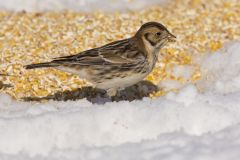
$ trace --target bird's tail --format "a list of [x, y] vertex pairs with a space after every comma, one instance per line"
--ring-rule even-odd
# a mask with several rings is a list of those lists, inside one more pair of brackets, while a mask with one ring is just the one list
[[44, 62], [46, 63], [42, 63], [32, 64], [24, 66], [26, 70], [27, 69], [32, 69], [39, 68], [54, 67], [58, 66], [60, 65], [52, 62]]
[[6, 74], [0, 73], [0, 76], [8, 76], [10, 75]]

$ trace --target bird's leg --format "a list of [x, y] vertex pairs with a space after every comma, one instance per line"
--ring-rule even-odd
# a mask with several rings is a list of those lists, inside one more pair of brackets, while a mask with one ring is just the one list
[[115, 88], [110, 88], [112, 89], [108, 89], [107, 92], [108, 96], [112, 97], [116, 95], [117, 93], [117, 89]]

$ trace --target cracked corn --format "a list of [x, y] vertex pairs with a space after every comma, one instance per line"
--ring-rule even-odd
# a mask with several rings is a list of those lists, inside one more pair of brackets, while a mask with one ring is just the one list
[[[122, 13], [116, 12], [111, 14], [102, 12], [86, 13], [82, 13], [69, 11], [37, 13], [0, 11], [0, 71], [13, 76], [1, 77], [1, 80], [14, 86], [3, 91], [18, 99], [18, 98], [31, 96], [42, 97], [61, 91], [70, 90], [85, 86], [91, 85], [86, 81], [74, 75], [53, 69], [24, 70], [23, 65], [40, 62], [48, 61], [55, 57], [75, 54], [84, 50], [100, 46], [110, 42], [132, 36], [137, 30], [142, 23], [149, 21], [158, 21], [166, 25], [177, 37], [177, 43], [171, 44], [162, 49], [160, 58], [154, 70], [146, 79], [156, 84], [162, 81], [169, 79], [175, 80], [184, 83], [188, 81], [195, 81], [201, 77], [200, 67], [192, 62], [192, 57], [198, 55], [200, 56], [207, 52], [213, 52], [222, 47], [223, 43], [240, 38], [240, 0], [232, 0], [228, 1], [220, 0], [173, 0], [166, 4], [150, 8], [146, 8], [140, 11], [131, 11]], [[166, 70], [177, 65], [191, 65], [195, 67], [195, 71], [190, 79], [185, 79], [181, 77], [176, 77]], [[161, 96], [165, 92], [162, 90], [152, 96]]]

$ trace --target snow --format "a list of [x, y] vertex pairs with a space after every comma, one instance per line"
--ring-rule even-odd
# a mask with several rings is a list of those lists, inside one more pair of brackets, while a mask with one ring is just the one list
[[[240, 156], [240, 85], [239, 76], [240, 78], [240, 42], [233, 42], [228, 44], [222, 49], [213, 54], [209, 54], [200, 61], [203, 72], [203, 79], [196, 84], [188, 84], [182, 87], [178, 93], [171, 92], [164, 96], [155, 99], [145, 98], [142, 100], [136, 100], [132, 102], [123, 101], [119, 102], [109, 102], [105, 104], [93, 104], [84, 99], [83, 100], [62, 102], [51, 101], [43, 103], [14, 101], [7, 95], [1, 94], [0, 99], [0, 159], [9, 160], [76, 160], [137, 160], [166, 160], [238, 160]], [[176, 74], [189, 76], [183, 71], [184, 67], [174, 69]], [[192, 72], [187, 66], [185, 72]]]
[[[209, 75], [203, 79], [201, 83], [202, 83], [203, 88], [206, 87], [210, 90], [214, 92], [218, 92], [224, 94], [236, 92], [240, 90], [240, 64], [239, 51], [239, 47], [236, 43], [235, 45], [231, 45], [231, 47], [227, 47], [222, 49], [222, 54], [215, 54], [211, 55], [205, 59], [203, 60], [202, 65], [204, 71], [207, 72], [205, 75]], [[217, 82], [216, 80], [217, 77]]]
[[19, 11], [23, 10], [30, 11], [40, 11], [59, 10], [68, 9], [78, 11], [82, 11], [87, 12], [95, 10], [101, 10], [110, 11], [121, 10], [119, 11], [126, 10], [135, 10], [139, 9], [156, 4], [161, 4], [165, 2], [167, 0], [152, 0], [148, 1], [142, 0], [6, 0], [0, 0], [0, 9], [4, 9], [11, 10]]

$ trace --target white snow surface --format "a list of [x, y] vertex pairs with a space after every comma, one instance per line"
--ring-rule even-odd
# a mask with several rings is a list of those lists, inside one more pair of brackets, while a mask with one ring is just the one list
[[167, 0], [147, 0], [149, 1], [143, 0], [0, 0], [0, 9], [2, 9], [18, 11], [24, 10], [29, 11], [45, 11], [54, 10], [54, 11], [66, 9], [77, 11], [81, 11], [86, 12], [97, 10], [112, 11], [116, 11], [116, 10], [120, 11], [129, 10], [136, 10], [149, 6], [156, 4], [161, 4]]
[[[0, 97], [0, 159], [7, 160], [100, 160], [214, 160], [239, 160], [240, 152], [240, 42], [232, 42], [216, 53], [208, 55], [200, 62], [203, 70], [204, 75], [203, 79], [194, 85], [190, 84], [183, 86], [178, 93], [171, 92], [165, 96], [154, 99], [147, 98], [130, 102], [125, 101], [119, 102], [109, 102], [105, 104], [93, 104], [84, 99], [76, 101], [59, 102], [53, 101], [42, 103], [19, 102], [12, 100], [9, 96], [2, 94]], [[201, 91], [197, 90], [201, 87]]]

